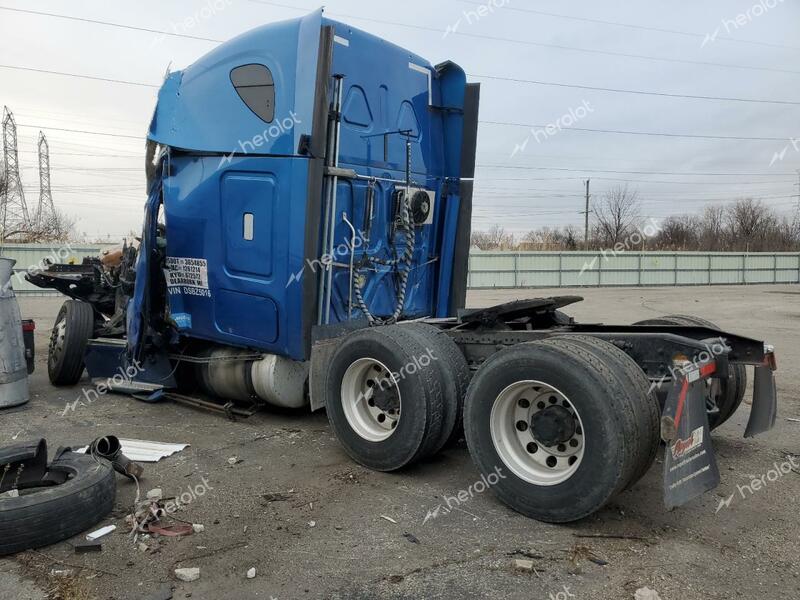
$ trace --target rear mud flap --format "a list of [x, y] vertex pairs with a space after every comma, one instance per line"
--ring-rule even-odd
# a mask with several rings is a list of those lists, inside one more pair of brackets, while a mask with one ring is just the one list
[[664, 466], [664, 493], [665, 505], [669, 510], [682, 505], [716, 487], [721, 480], [711, 440], [705, 397], [707, 393], [707, 385], [705, 379], [713, 370], [713, 365], [709, 365], [710, 369], [699, 369], [692, 373], [683, 374], [675, 380], [667, 398], [662, 419], [662, 438], [666, 443]]
[[755, 366], [753, 403], [750, 416], [744, 436], [751, 437], [767, 431], [774, 427], [777, 415], [777, 397], [775, 381], [773, 371], [767, 366]]

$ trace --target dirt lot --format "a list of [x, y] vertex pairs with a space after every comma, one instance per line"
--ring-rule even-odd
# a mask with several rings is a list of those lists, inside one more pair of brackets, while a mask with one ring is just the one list
[[[179, 513], [180, 519], [205, 525], [205, 531], [188, 537], [149, 542], [151, 549], [144, 553], [126, 536], [123, 518], [135, 495], [135, 485], [119, 478], [116, 509], [102, 524], [118, 524], [119, 531], [105, 538], [102, 554], [76, 555], [68, 542], [0, 561], [0, 600], [43, 598], [57, 582], [45, 575], [53, 568], [86, 567], [66, 587], [70, 598], [147, 599], [164, 584], [174, 586], [174, 598], [210, 599], [381, 598], [445, 598], [610, 599], [633, 598], [636, 589], [649, 585], [664, 600], [800, 597], [800, 543], [797, 502], [800, 492], [800, 473], [792, 471], [751, 494], [743, 486], [799, 452], [800, 423], [786, 420], [800, 417], [800, 289], [796, 286], [750, 287], [503, 291], [471, 293], [470, 306], [482, 306], [518, 297], [578, 293], [588, 300], [566, 310], [580, 320], [624, 323], [668, 313], [697, 314], [736, 332], [766, 339], [777, 347], [780, 415], [774, 432], [748, 441], [741, 436], [749, 413], [746, 406], [714, 436], [723, 482], [717, 490], [681, 509], [666, 513], [661, 500], [660, 464], [599, 514], [572, 526], [553, 526], [532, 521], [509, 510], [489, 492], [477, 494], [458, 509], [422, 523], [429, 511], [479, 479], [464, 446], [449, 450], [432, 461], [395, 475], [371, 472], [351, 462], [331, 435], [325, 415], [261, 413], [235, 423], [219, 416], [171, 404], [146, 405], [124, 397], [110, 395], [65, 411], [66, 403], [79, 399], [83, 388], [55, 389], [49, 385], [45, 366], [47, 337], [60, 301], [52, 298], [22, 298], [23, 315], [37, 319], [38, 368], [31, 381], [33, 400], [25, 407], [0, 414], [0, 443], [46, 436], [50, 446], [82, 444], [102, 434], [190, 444], [188, 450], [148, 467], [143, 485], [176, 496], [207, 481], [208, 487]], [[534, 556], [535, 573], [519, 573], [511, 569], [516, 550]], [[200, 567], [202, 578], [192, 583], [176, 582], [172, 571], [178, 567]], [[642, 539], [578, 537], [593, 534], [637, 537]], [[605, 566], [586, 559], [587, 547]], [[717, 511], [721, 499], [731, 498], [730, 507]], [[256, 579], [245, 578], [250, 567], [258, 569]]]

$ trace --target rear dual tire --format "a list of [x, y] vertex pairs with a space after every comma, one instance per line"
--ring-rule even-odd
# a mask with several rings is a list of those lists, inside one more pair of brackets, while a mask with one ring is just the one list
[[[716, 409], [708, 412], [709, 425], [711, 430], [718, 428], [732, 417], [742, 403], [747, 385], [747, 372], [744, 364], [730, 364], [728, 377], [724, 379], [719, 379], [719, 385], [715, 399]], [[633, 325], [663, 325], [696, 326], [705, 327], [716, 330], [720, 330], [718, 326], [712, 322], [698, 317], [685, 315], [671, 315], [637, 322]], [[666, 399], [666, 393], [662, 393], [663, 398]]]
[[653, 405], [654, 399], [643, 390], [643, 382], [610, 344], [597, 340], [553, 338], [545, 341], [520, 344], [498, 352], [488, 359], [473, 377], [465, 402], [465, 434], [472, 458], [483, 475], [497, 474], [493, 490], [502, 501], [515, 510], [534, 519], [555, 523], [579, 520], [597, 511], [619, 492], [632, 485], [651, 465], [658, 447], [658, 414]]

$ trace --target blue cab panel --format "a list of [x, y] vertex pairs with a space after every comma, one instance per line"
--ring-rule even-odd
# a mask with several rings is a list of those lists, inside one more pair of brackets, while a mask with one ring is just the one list
[[[432, 216], [414, 228], [414, 249], [401, 318], [449, 315], [451, 311], [452, 248], [459, 222], [461, 149], [466, 76], [451, 62], [435, 67], [416, 55], [365, 32], [328, 19], [319, 10], [303, 18], [259, 27], [219, 46], [186, 69], [169, 75], [163, 84], [147, 138], [166, 149], [161, 182], [168, 320], [181, 336], [275, 353], [303, 361], [309, 356], [311, 327], [317, 324], [318, 292], [327, 263], [333, 265], [329, 322], [333, 324], [366, 317], [352, 302], [350, 261], [359, 266], [374, 258], [376, 267], [362, 271], [364, 300], [372, 315], [391, 316], [398, 302], [398, 271], [391, 263], [405, 243], [397, 230], [397, 192], [404, 188], [409, 141], [411, 186], [433, 192]], [[333, 216], [333, 257], [322, 246], [325, 210], [323, 165], [327, 140], [334, 127], [330, 118], [336, 77], [343, 80], [338, 166], [356, 172], [360, 178], [338, 178]]]

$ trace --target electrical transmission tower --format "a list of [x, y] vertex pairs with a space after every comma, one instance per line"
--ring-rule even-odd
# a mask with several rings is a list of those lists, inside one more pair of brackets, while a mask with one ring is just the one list
[[50, 219], [56, 214], [51, 191], [50, 176], [49, 145], [45, 136], [40, 130], [38, 144], [39, 162], [40, 194], [38, 206], [36, 214], [36, 229], [41, 231], [43, 225], [47, 224]]
[[0, 241], [16, 236], [23, 235], [30, 229], [30, 221], [24, 195], [20, 174], [18, 158], [16, 124], [12, 114], [8, 108], [4, 106], [2, 123], [3, 133], [3, 162], [5, 181], [0, 198]]

